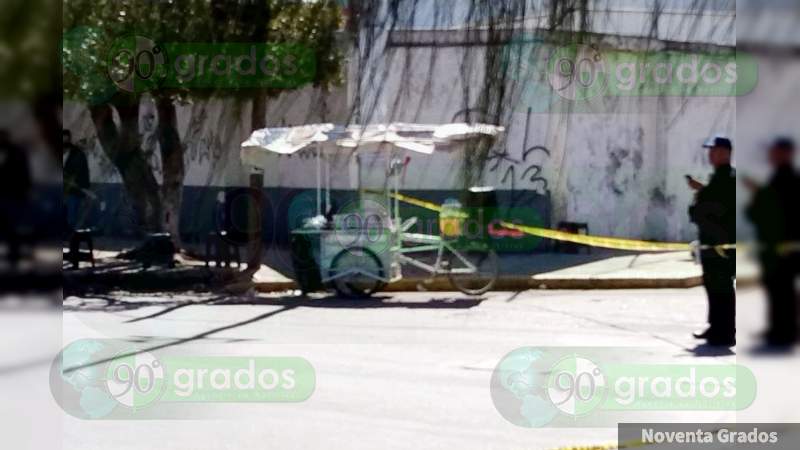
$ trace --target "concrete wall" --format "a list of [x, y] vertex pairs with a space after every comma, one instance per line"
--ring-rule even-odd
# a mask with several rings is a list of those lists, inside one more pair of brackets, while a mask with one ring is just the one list
[[[221, 227], [222, 200], [238, 188], [248, 186], [249, 169], [242, 165], [239, 156], [239, 145], [250, 135], [251, 111], [249, 102], [220, 99], [211, 99], [178, 106], [178, 131], [183, 143], [186, 172], [181, 222], [181, 229], [188, 239], [204, 239], [205, 233]], [[64, 127], [72, 130], [74, 140], [85, 149], [89, 158], [91, 177], [98, 199], [92, 206], [89, 222], [107, 235], [135, 237], [142, 232], [131, 204], [121, 184], [117, 170], [105, 155], [97, 139], [95, 130], [86, 105], [66, 101], [63, 112]], [[290, 126], [313, 122], [331, 121], [336, 122], [347, 120], [346, 87], [332, 93], [324, 93], [317, 89], [309, 88], [285, 94], [270, 100], [267, 112], [267, 126]], [[161, 163], [157, 144], [152, 136], [157, 126], [153, 104], [146, 98], [140, 106], [140, 131], [144, 149], [151, 153], [150, 163], [159, 181]], [[310, 180], [306, 174], [282, 170], [280, 163], [276, 163], [277, 172], [287, 174], [286, 179]], [[286, 180], [279, 177], [268, 177], [265, 181], [265, 191], [280, 185]], [[266, 223], [272, 230], [273, 212], [265, 211]], [[283, 203], [276, 199], [269, 204]]]
[[[502, 124], [507, 127], [507, 138], [496, 146], [487, 162], [483, 183], [502, 190], [534, 192], [550, 197], [553, 207], [552, 224], [563, 220], [588, 223], [592, 233], [643, 239], [686, 241], [695, 239], [696, 232], [686, 213], [693, 197], [684, 180], [685, 173], [700, 179], [708, 179], [711, 170], [700, 144], [709, 136], [717, 132], [734, 135], [736, 122], [736, 99], [732, 97], [691, 97], [601, 98], [582, 105], [556, 101], [538, 91], [530, 92], [533, 76], [523, 71], [523, 76], [509, 81], [509, 94], [502, 109], [511, 112]], [[361, 114], [373, 121], [409, 121], [439, 123], [465, 119], [467, 110], [472, 110], [472, 120], [481, 118], [478, 96], [482, 81], [483, 50], [468, 46], [433, 47], [427, 46], [397, 45], [388, 48], [381, 60], [375, 59], [375, 73], [385, 75], [384, 87]], [[449, 156], [447, 161], [433, 161], [426, 169], [429, 173], [447, 174], [440, 183], [453, 181], [451, 175], [460, 173], [461, 157]]]
[[[699, 145], [706, 136], [715, 132], [735, 133], [736, 99], [724, 98], [613, 99], [597, 107], [596, 112], [546, 112], [528, 98], [521, 95], [508, 118], [506, 139], [498, 143], [486, 163], [483, 184], [490, 185], [509, 195], [528, 199], [515, 206], [538, 206], [539, 225], [551, 226], [562, 220], [588, 222], [592, 233], [635, 238], [688, 241], [696, 234], [685, 213], [692, 199], [682, 176], [688, 173], [703, 180], [710, 171]], [[239, 161], [238, 145], [249, 134], [249, 105], [230, 101], [214, 100], [180, 107], [180, 133], [186, 145], [187, 177], [186, 214], [203, 210], [203, 216], [212, 216], [220, 192], [226, 187], [247, 186], [246, 170]], [[404, 121], [440, 123], [466, 119], [464, 110], [475, 105], [466, 103], [458, 66], [464, 57], [462, 49], [438, 49], [434, 59], [426, 48], [397, 48], [387, 51], [385, 88], [375, 98], [377, 106], [368, 117], [371, 122]], [[424, 157], [412, 154], [403, 187], [411, 191], [455, 191], [461, 184], [463, 153], [456, 152]], [[65, 105], [65, 124], [90, 152], [93, 182], [103, 184], [118, 184], [119, 177], [98, 146], [87, 110], [79, 105]], [[316, 183], [316, 164], [303, 155], [291, 158], [279, 156], [265, 174], [265, 189], [311, 189]], [[282, 98], [272, 106], [269, 115], [271, 126], [290, 125], [321, 121], [318, 98], [312, 91]], [[134, 216], [119, 190], [105, 186], [106, 198], [99, 208], [112, 221], [132, 221]], [[332, 179], [334, 189], [346, 190], [355, 187], [347, 158], [333, 160]], [[145, 102], [141, 108], [143, 144], [155, 149], [151, 135], [155, 125], [148, 117], [153, 107]], [[341, 94], [337, 100], [328, 99], [332, 112], [327, 114], [328, 120], [346, 122], [347, 108]], [[476, 66], [469, 76], [474, 86], [480, 86], [480, 69]], [[152, 163], [158, 173], [158, 151], [153, 152]], [[196, 217], [184, 224], [199, 223]]]
[[[538, 225], [551, 226], [563, 220], [588, 223], [592, 234], [670, 241], [690, 241], [696, 237], [695, 229], [685, 214], [693, 195], [685, 185], [684, 174], [707, 180], [711, 170], [700, 145], [707, 136], [718, 132], [736, 134], [737, 99], [728, 97], [607, 98], [582, 106], [552, 104], [552, 99], [530, 91], [531, 78], [524, 75], [513, 80], [502, 126], [507, 126], [507, 137], [496, 145], [485, 164], [482, 184], [494, 186], [517, 206], [534, 208]], [[348, 86], [327, 97], [311, 88], [273, 100], [268, 113], [269, 126], [284, 126], [323, 121], [347, 123], [358, 91], [357, 121], [372, 123], [394, 121], [441, 123], [466, 120], [468, 109], [474, 119], [482, 120], [477, 109], [479, 89], [483, 84], [483, 50], [465, 46], [436, 47], [389, 45], [385, 33], [369, 61], [361, 61], [352, 53]], [[247, 171], [239, 161], [238, 144], [247, 137], [250, 111], [247, 102], [214, 100], [182, 106], [179, 111], [180, 133], [184, 140], [187, 166], [184, 230], [201, 235], [214, 223], [220, 191], [247, 184]], [[90, 151], [93, 181], [105, 187], [105, 196], [95, 220], [118, 221], [133, 217], [118, 184], [119, 178], [98, 145], [85, 107], [65, 104], [65, 124]], [[423, 157], [412, 154], [404, 180], [404, 189], [434, 198], [453, 195], [462, 184], [463, 151]], [[265, 187], [277, 204], [273, 216], [286, 215], [296, 193], [316, 186], [316, 166], [307, 154], [294, 157], [277, 157], [265, 173]], [[332, 179], [333, 188], [344, 192], [354, 187], [351, 165], [345, 157], [333, 160]], [[142, 133], [145, 145], [155, 149], [151, 135], [155, 125], [148, 117], [153, 105], [142, 105]], [[153, 151], [152, 165], [159, 168], [158, 151]]]

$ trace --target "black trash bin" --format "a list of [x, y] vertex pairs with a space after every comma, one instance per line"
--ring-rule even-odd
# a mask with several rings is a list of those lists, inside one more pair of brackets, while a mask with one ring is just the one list
[[321, 279], [321, 270], [314, 255], [315, 249], [318, 249], [320, 241], [319, 234], [300, 232], [291, 232], [290, 247], [292, 263], [296, 281], [304, 294], [323, 290], [324, 286]]
[[468, 189], [462, 196], [461, 202], [468, 215], [468, 219], [464, 226], [463, 235], [471, 240], [481, 240], [489, 244], [493, 243], [489, 232], [489, 225], [494, 221], [497, 216], [498, 210], [498, 201], [496, 191], [494, 187], [486, 187], [476, 186]]

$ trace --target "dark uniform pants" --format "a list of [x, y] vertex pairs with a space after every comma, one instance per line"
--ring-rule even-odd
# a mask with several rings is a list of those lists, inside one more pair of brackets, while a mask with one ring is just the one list
[[763, 283], [767, 293], [769, 308], [769, 328], [767, 334], [767, 339], [769, 343], [785, 345], [794, 343], [797, 338], [798, 319], [797, 312], [797, 301], [795, 289], [795, 281], [798, 274], [798, 260], [797, 256], [782, 257], [772, 254], [763, 254], [762, 261]]
[[711, 340], [731, 340], [735, 339], [736, 328], [735, 321], [736, 306], [735, 279], [736, 264], [735, 251], [727, 251], [724, 256], [713, 250], [707, 250], [702, 253], [701, 261], [703, 270], [703, 279], [705, 288], [707, 292], [709, 305], [708, 312], [708, 319], [710, 327], [709, 336]]

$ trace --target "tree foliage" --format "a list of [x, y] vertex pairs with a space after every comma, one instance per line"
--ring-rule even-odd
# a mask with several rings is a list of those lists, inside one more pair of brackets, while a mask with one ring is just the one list
[[[145, 85], [146, 89], [131, 89], [119, 83], [118, 70], [130, 76], [132, 64], [119, 64], [120, 45], [133, 45], [137, 52], [142, 42], [149, 44], [149, 55], [163, 55], [165, 46], [176, 44], [213, 45], [224, 52], [239, 43], [258, 44], [293, 44], [311, 52], [316, 63], [310, 83], [323, 88], [342, 82], [343, 56], [336, 38], [343, 25], [341, 8], [335, 1], [215, 0], [72, 0], [64, 5], [62, 60], [64, 98], [84, 102], [88, 105], [101, 147], [118, 170], [145, 231], [166, 230], [178, 241], [184, 171], [183, 144], [177, 130], [176, 101], [214, 97], [233, 98], [252, 101], [252, 127], [263, 125], [267, 97], [284, 91], [276, 87], [266, 86], [256, 87], [233, 83], [198, 87], [178, 78], [176, 83]], [[149, 166], [147, 156], [143, 154], [139, 125], [139, 104], [145, 96], [153, 100], [158, 116], [157, 136], [162, 160], [163, 179], [160, 185]], [[171, 70], [169, 59], [165, 57], [160, 69]], [[157, 65], [151, 59], [148, 68]]]
[[[314, 84], [323, 87], [343, 83], [342, 52], [336, 44], [336, 35], [342, 26], [341, 8], [333, 1], [314, 2], [266, 0], [168, 0], [155, 2], [151, 0], [72, 0], [64, 5], [63, 34], [63, 72], [65, 97], [96, 103], [108, 102], [112, 97], [127, 94], [120, 92], [107, 76], [113, 68], [111, 61], [114, 47], [122, 39], [138, 36], [146, 38], [157, 44], [180, 43], [228, 44], [233, 43], [288, 43], [301, 45], [313, 51], [317, 61]], [[252, 89], [182, 89], [172, 86], [150, 94], [185, 97], [232, 96], [250, 96]]]
[[58, 57], [52, 49], [56, 47], [58, 33], [59, 17], [55, 12], [32, 15], [31, 10], [47, 11], [57, 7], [57, 3], [51, 0], [4, 0], [0, 5], [0, 96], [7, 98], [12, 97], [29, 99], [45, 91], [51, 90], [57, 74], [54, 64]]

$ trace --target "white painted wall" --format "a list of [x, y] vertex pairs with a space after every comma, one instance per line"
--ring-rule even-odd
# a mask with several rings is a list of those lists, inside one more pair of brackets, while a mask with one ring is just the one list
[[[788, 54], [759, 55], [759, 83], [755, 91], [740, 98], [685, 97], [604, 102], [597, 113], [576, 113], [548, 112], [521, 95], [513, 97], [520, 105], [507, 123], [508, 133], [505, 145], [496, 149], [509, 151], [505, 158], [489, 160], [484, 182], [500, 189], [544, 191], [546, 181], [554, 206], [554, 220], [588, 221], [593, 233], [624, 237], [684, 241], [693, 240], [697, 233], [685, 214], [693, 195], [685, 186], [684, 174], [707, 180], [711, 170], [699, 145], [710, 133], [723, 132], [735, 136], [736, 158], [739, 170], [763, 178], [767, 175], [761, 144], [776, 134], [795, 135], [800, 92], [795, 88], [800, 60]], [[472, 49], [475, 65], [462, 67], [467, 50], [458, 47], [433, 49], [392, 49], [376, 58], [362, 85], [363, 103], [376, 105], [367, 121], [451, 122], [458, 112], [477, 103], [474, 89], [466, 99], [464, 85], [480, 86], [482, 74], [481, 59]], [[246, 172], [238, 160], [238, 145], [248, 134], [249, 109], [227, 101], [216, 100], [180, 108], [180, 131], [187, 144], [187, 186], [246, 186]], [[274, 126], [326, 121], [345, 122], [348, 118], [348, 103], [358, 86], [351, 66], [349, 86], [325, 102], [312, 90], [284, 96], [272, 103], [267, 119]], [[440, 154], [429, 157], [412, 156], [404, 184], [407, 189], [454, 189], [460, 185], [460, 156], [453, 154]], [[80, 139], [86, 139], [92, 154], [93, 179], [97, 182], [117, 180], [113, 169], [93, 142], [94, 129], [83, 106], [68, 103], [65, 107], [65, 124]], [[265, 186], [309, 188], [315, 185], [316, 168], [311, 159], [278, 157], [265, 174]], [[339, 158], [332, 167], [333, 188], [345, 189], [353, 186], [353, 177], [347, 158]], [[532, 166], [541, 166], [540, 180], [532, 182], [521, 175]], [[550, 152], [533, 151], [524, 159], [524, 149], [539, 145]], [[747, 202], [747, 194], [741, 190], [737, 196], [741, 205]], [[532, 115], [527, 115], [527, 106], [535, 107]], [[407, 69], [413, 76], [402, 75]]]
[[[682, 177], [687, 173], [703, 180], [711, 172], [700, 145], [707, 136], [716, 132], [735, 133], [736, 98], [660, 98], [610, 103], [602, 106], [600, 113], [535, 112], [528, 117], [526, 100], [521, 100], [517, 112], [509, 117], [507, 141], [496, 150], [508, 152], [506, 157], [488, 160], [484, 183], [502, 189], [550, 191], [554, 209], [553, 223], [563, 220], [588, 222], [592, 233], [635, 238], [687, 241], [695, 238], [696, 233], [685, 212], [693, 198]], [[406, 121], [426, 123], [449, 123], [465, 106], [459, 67], [464, 56], [462, 48], [439, 49], [434, 60], [428, 48], [391, 50], [386, 60], [390, 66], [371, 121]], [[249, 106], [216, 100], [180, 107], [180, 133], [186, 144], [187, 186], [246, 186], [246, 171], [238, 160], [238, 145], [249, 134]], [[458, 152], [427, 157], [412, 155], [403, 186], [408, 189], [457, 189], [460, 185], [462, 157]], [[90, 148], [93, 180], [118, 183], [118, 178], [94, 140], [94, 129], [84, 107], [76, 105], [65, 105], [65, 125]], [[266, 187], [313, 188], [316, 182], [316, 166], [312, 159], [297, 157], [275, 157], [275, 164], [265, 172]], [[319, 103], [311, 91], [289, 96], [270, 107], [270, 124], [276, 126], [320, 121]], [[342, 157], [332, 162], [332, 187], [346, 190], [355, 186], [348, 158]], [[331, 116], [345, 122], [347, 106], [340, 100]], [[401, 69], [406, 63], [404, 52], [409, 55], [411, 72], [420, 76], [404, 77]], [[473, 86], [480, 86], [479, 66], [468, 72]], [[550, 152], [532, 151], [525, 159], [523, 150], [535, 146], [543, 146]], [[142, 120], [145, 142], [153, 126]], [[142, 106], [143, 118], [152, 110], [149, 105]], [[539, 169], [538, 180], [531, 182], [530, 177]], [[160, 165], [155, 151], [153, 166]]]
[[[704, 97], [609, 99], [594, 103], [591, 110], [575, 113], [548, 107], [537, 100], [517, 91], [510, 95], [508, 108], [515, 111], [504, 125], [508, 130], [506, 142], [497, 146], [497, 153], [507, 152], [507, 158], [489, 160], [483, 183], [502, 189], [550, 191], [554, 208], [553, 223], [563, 220], [589, 222], [591, 233], [635, 238], [687, 241], [695, 238], [696, 232], [686, 213], [694, 195], [686, 186], [684, 175], [690, 174], [699, 179], [707, 179], [711, 171], [701, 145], [708, 136], [717, 132], [735, 135], [736, 98]], [[466, 103], [463, 85], [482, 86], [480, 78], [482, 58], [474, 48], [456, 47], [436, 48], [390, 48], [376, 73], [387, 73], [384, 90], [379, 94], [370, 121], [410, 121], [436, 123], [452, 121], [460, 110], [477, 105], [477, 92], [472, 92]], [[420, 170], [432, 174], [428, 180], [422, 179], [412, 186], [429, 187], [426, 183], [434, 182], [440, 187], [457, 187], [460, 161], [452, 157], [445, 161], [434, 160]], [[462, 71], [462, 63], [469, 51], [475, 64]], [[544, 146], [550, 152], [532, 151], [525, 159], [525, 150], [534, 146]], [[531, 176], [538, 173], [538, 180], [531, 181]], [[466, 82], [461, 72], [470, 74]]]
[[[178, 131], [184, 145], [186, 169], [185, 186], [248, 186], [248, 169], [243, 166], [239, 158], [240, 143], [247, 139], [250, 133], [251, 102], [226, 99], [196, 100], [195, 102], [178, 106]], [[322, 121], [343, 121], [346, 116], [345, 88], [328, 95], [310, 87], [299, 91], [290, 92], [270, 100], [267, 111], [267, 126], [289, 126]], [[95, 129], [85, 104], [65, 101], [63, 114], [64, 126], [72, 131], [74, 141], [79, 143], [88, 151], [92, 181], [98, 183], [120, 183], [120, 177], [110, 161], [104, 154], [97, 140]], [[140, 108], [140, 131], [144, 148], [152, 152], [151, 164], [160, 182], [160, 159], [157, 144], [153, 138], [157, 120], [154, 105], [148, 100], [144, 100]], [[265, 181], [267, 186], [279, 186], [284, 180], [279, 177], [271, 177]], [[291, 179], [298, 175], [287, 173], [287, 177]], [[278, 168], [278, 173], [286, 173]]]

